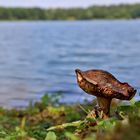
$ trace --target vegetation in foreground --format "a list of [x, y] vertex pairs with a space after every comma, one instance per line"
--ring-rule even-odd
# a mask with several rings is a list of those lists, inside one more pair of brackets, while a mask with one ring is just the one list
[[[95, 101], [91, 104], [86, 103], [82, 105], [64, 105], [59, 103], [59, 96], [50, 96], [46, 94], [42, 97], [41, 101], [34, 104], [31, 103], [28, 108], [20, 110], [16, 109], [6, 109], [0, 108], [0, 140], [133, 140], [131, 139], [139, 140], [140, 138], [140, 101], [136, 102], [132, 100], [129, 105], [116, 105], [114, 102], [111, 109], [112, 111], [112, 117], [105, 120], [101, 119], [101, 114], [96, 118], [89, 117], [90, 112], [93, 108], [93, 104], [95, 104]], [[88, 113], [88, 117], [86, 117], [87, 115]]]
[[79, 20], [98, 19], [133, 19], [140, 18], [140, 4], [136, 4], [130, 5], [124, 4], [126, 5], [120, 5], [102, 6], [93, 6], [86, 8], [72, 8], [66, 9], [62, 8], [52, 9], [31, 8], [8, 8], [0, 7], [0, 20]]

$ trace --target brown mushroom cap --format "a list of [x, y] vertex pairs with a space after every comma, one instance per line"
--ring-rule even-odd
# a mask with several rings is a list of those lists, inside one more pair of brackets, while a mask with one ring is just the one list
[[129, 100], [135, 95], [136, 91], [134, 88], [127, 83], [122, 83], [113, 76], [113, 75], [106, 71], [102, 70], [98, 70], [94, 69], [95, 70], [82, 71], [78, 69], [76, 69], [77, 81], [79, 85], [83, 90], [89, 94], [99, 97], [108, 98], [113, 99], [111, 98], [115, 98], [123, 100]]

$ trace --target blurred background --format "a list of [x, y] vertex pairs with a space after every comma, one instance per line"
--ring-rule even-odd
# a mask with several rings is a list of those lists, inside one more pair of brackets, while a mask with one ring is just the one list
[[[93, 69], [103, 69], [109, 71], [121, 81], [126, 82], [133, 86], [139, 91], [140, 87], [140, 6], [140, 0], [93, 0], [36, 0], [0, 0], [0, 106], [9, 107], [24, 107], [28, 105], [31, 100], [34, 101], [38, 100], [45, 93], [61, 93], [63, 97], [60, 102], [69, 103], [81, 102], [86, 99], [91, 101], [94, 97], [86, 94], [80, 89], [76, 83], [76, 78], [74, 70], [78, 68], [82, 70]], [[139, 98], [139, 92], [135, 97], [137, 101]]]

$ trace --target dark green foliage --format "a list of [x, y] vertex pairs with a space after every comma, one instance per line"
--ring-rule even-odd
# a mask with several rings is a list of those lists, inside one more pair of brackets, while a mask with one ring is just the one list
[[120, 5], [114, 6], [116, 5], [106, 6], [92, 6], [85, 9], [83, 8], [76, 8], [62, 9], [64, 8], [50, 9], [32, 8], [6, 8], [0, 7], [0, 20], [77, 20], [96, 19], [133, 19], [140, 18], [140, 4], [127, 5], [127, 4], [125, 5]]

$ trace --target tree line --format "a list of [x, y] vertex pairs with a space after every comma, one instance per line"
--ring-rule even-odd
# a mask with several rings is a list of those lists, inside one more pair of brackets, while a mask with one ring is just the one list
[[32, 8], [10, 8], [0, 7], [0, 20], [81, 20], [100, 19], [133, 19], [140, 18], [140, 4], [135, 4], [131, 5], [120, 5], [102, 6], [93, 6], [86, 8], [72, 8], [66, 9], [62, 8], [50, 9]]

